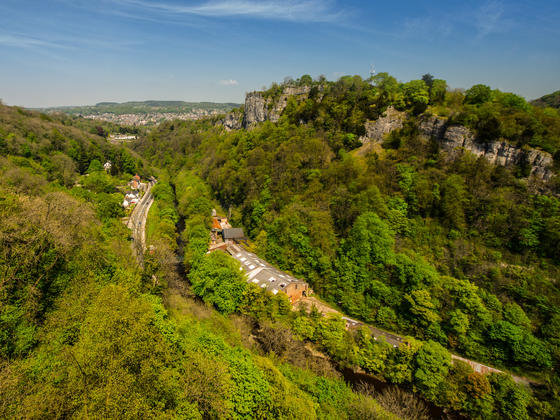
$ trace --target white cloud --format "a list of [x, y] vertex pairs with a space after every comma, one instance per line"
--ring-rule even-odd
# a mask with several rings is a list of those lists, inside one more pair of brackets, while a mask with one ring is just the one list
[[220, 85], [227, 86], [236, 86], [240, 83], [236, 80], [232, 79], [228, 79], [226, 80], [220, 80], [219, 83]]
[[176, 4], [155, 2], [143, 0], [117, 0], [118, 3], [131, 5], [144, 8], [149, 11], [177, 15], [195, 15], [209, 17], [245, 17], [278, 20], [297, 21], [301, 22], [308, 21], [323, 22], [332, 21], [340, 17], [342, 13], [334, 11], [333, 0], [306, 0], [302, 1], [290, 0], [265, 0], [261, 1], [251, 0], [212, 0], [192, 6], [187, 6]]
[[510, 22], [504, 19], [504, 6], [502, 2], [491, 0], [486, 3], [476, 12], [475, 19], [475, 24], [478, 31], [477, 38], [481, 39], [492, 33], [503, 32], [509, 28]]
[[473, 42], [478, 42], [489, 35], [497, 33], [504, 33], [508, 31], [512, 28], [512, 20], [505, 17], [507, 11], [502, 0], [487, 0], [479, 7], [473, 10], [470, 6], [462, 9], [451, 12], [447, 11], [436, 12], [417, 17], [407, 17], [403, 18], [399, 31], [396, 35], [401, 38], [412, 39], [423, 39], [434, 40], [447, 38], [451, 36], [462, 36], [461, 31], [467, 29]]
[[0, 33], [0, 46], [40, 50], [44, 49], [75, 50], [80, 48], [89, 47], [108, 49], [125, 49], [130, 47], [139, 45], [139, 41], [122, 41], [96, 38], [93, 34], [81, 37], [77, 34], [71, 37], [69, 36], [64, 37], [58, 36], [49, 40], [45, 34], [41, 38], [14, 33]]
[[67, 48], [69, 47], [60, 44], [29, 37], [9, 34], [5, 35], [0, 35], [0, 45], [11, 47], [22, 48], [44, 47], [63, 48]]

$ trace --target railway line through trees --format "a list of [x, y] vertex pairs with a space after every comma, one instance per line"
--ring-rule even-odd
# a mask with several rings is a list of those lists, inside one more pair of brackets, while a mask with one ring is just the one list
[[[381, 339], [385, 340], [388, 344], [394, 347], [398, 347], [407, 341], [405, 337], [389, 332], [348, 317], [321, 301], [313, 297], [305, 297], [294, 304], [294, 309], [298, 309], [302, 306], [308, 311], [314, 306], [322, 315], [335, 314], [339, 315], [346, 324], [346, 329], [354, 329], [366, 326], [370, 331], [372, 335], [376, 340]], [[460, 361], [469, 364], [475, 372], [484, 374], [495, 373], [508, 373], [495, 368], [451, 353], [452, 362]], [[538, 385], [538, 383], [527, 378], [511, 375], [515, 382], [526, 385]]]
[[[398, 347], [406, 342], [405, 337], [391, 332], [386, 331], [351, 318], [343, 314], [312, 296], [306, 296], [293, 304], [294, 309], [299, 309], [302, 305], [308, 310], [315, 306], [322, 315], [326, 315], [330, 313], [338, 314], [345, 322], [348, 329], [355, 329], [365, 325], [371, 331], [372, 335], [375, 339], [382, 339], [394, 347]], [[133, 246], [137, 255], [138, 261], [143, 265], [143, 255], [146, 249], [146, 236], [145, 231], [147, 216], [150, 208], [154, 200], [151, 190], [156, 181], [151, 181], [144, 195], [134, 209], [127, 223], [132, 232]], [[493, 373], [506, 373], [506, 372], [484, 364], [453, 354], [451, 354], [452, 362], [459, 361], [469, 364], [475, 372], [486, 374]], [[527, 378], [511, 375], [514, 380], [521, 384], [528, 385], [533, 384], [538, 385], [538, 383]]]
[[151, 187], [158, 181], [149, 181], [146, 191], [134, 208], [127, 223], [127, 227], [131, 229], [132, 245], [140, 264], [143, 264], [143, 256], [146, 249], [146, 232], [145, 232], [147, 216], [150, 208], [153, 203], [154, 198], [151, 192]]

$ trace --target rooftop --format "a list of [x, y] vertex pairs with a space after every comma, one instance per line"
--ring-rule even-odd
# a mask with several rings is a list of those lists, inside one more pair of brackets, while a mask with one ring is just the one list
[[239, 261], [241, 265], [241, 269], [245, 271], [247, 276], [248, 281], [268, 290], [275, 294], [285, 289], [288, 284], [292, 283], [305, 284], [303, 280], [298, 279], [274, 267], [254, 254], [247, 251], [237, 245], [229, 245], [227, 251], [232, 257]]
[[242, 228], [230, 228], [228, 229], [223, 229], [223, 232], [224, 240], [231, 239], [241, 239], [245, 238], [245, 236]]

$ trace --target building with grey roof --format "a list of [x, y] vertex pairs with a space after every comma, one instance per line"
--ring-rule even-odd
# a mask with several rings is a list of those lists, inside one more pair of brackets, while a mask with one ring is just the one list
[[229, 244], [226, 251], [241, 264], [241, 270], [245, 271], [248, 281], [275, 294], [279, 292], [285, 293], [291, 299], [292, 303], [304, 297], [309, 295], [310, 291], [308, 284], [304, 281], [296, 278], [274, 267], [254, 254], [247, 251], [237, 244]]
[[245, 239], [245, 236], [242, 228], [231, 228], [227, 229], [228, 228], [222, 230], [224, 241], [231, 240], [240, 240]]

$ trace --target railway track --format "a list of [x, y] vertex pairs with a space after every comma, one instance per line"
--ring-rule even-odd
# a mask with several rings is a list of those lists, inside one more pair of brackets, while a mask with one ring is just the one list
[[142, 265], [143, 261], [143, 255], [146, 249], [146, 244], [145, 231], [147, 216], [150, 208], [153, 202], [154, 198], [151, 192], [151, 188], [156, 183], [151, 181], [150, 182], [144, 195], [134, 208], [126, 226], [132, 231], [132, 245], [137, 255], [138, 260]]

